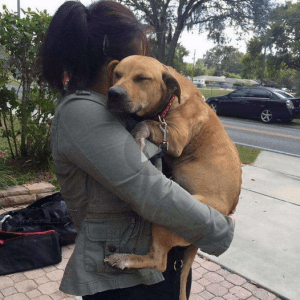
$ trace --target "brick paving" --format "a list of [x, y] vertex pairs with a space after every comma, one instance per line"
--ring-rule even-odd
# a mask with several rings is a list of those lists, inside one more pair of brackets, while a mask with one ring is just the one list
[[[240, 299], [255, 300], [279, 300], [281, 298], [238, 275], [230, 272], [224, 269], [219, 265], [207, 260], [203, 257], [197, 256], [193, 265], [193, 282], [191, 292], [190, 300], [236, 300]], [[23, 300], [27, 299], [42, 300], [81, 299], [81, 297], [76, 297], [63, 293], [59, 291], [59, 284], [62, 277], [64, 268], [74, 248], [74, 245], [64, 246], [61, 253], [63, 257], [62, 262], [56, 265], [34, 270], [2, 276], [0, 276], [0, 299], [7, 300]]]
[[[281, 300], [281, 298], [261, 287], [257, 284], [249, 281], [242, 277], [223, 268], [219, 265], [206, 259], [198, 254], [193, 264], [193, 279], [190, 300], [236, 300], [240, 299], [247, 300]], [[74, 249], [74, 245], [70, 245], [62, 248], [62, 260], [59, 264], [39, 269], [2, 276], [0, 276], [0, 300], [26, 300], [30, 299], [37, 300], [55, 300], [72, 299], [80, 300], [83, 298], [68, 295], [59, 291], [59, 286], [66, 264]], [[0, 209], [0, 214], [11, 209]]]

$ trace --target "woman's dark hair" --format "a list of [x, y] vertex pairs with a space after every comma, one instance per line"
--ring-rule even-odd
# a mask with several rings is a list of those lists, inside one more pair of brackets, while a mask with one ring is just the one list
[[65, 73], [70, 79], [69, 86], [69, 90], [84, 89], [91, 86], [94, 82], [99, 69], [107, 62], [114, 59], [120, 60], [127, 56], [137, 54], [142, 50], [146, 54], [149, 50], [149, 45], [145, 34], [148, 27], [140, 23], [131, 11], [119, 3], [111, 1], [99, 1], [88, 7], [77, 1], [68, 1], [61, 5], [53, 17], [40, 50], [39, 59], [42, 69], [42, 76], [52, 87], [58, 90], [62, 93], [64, 88], [62, 82]]

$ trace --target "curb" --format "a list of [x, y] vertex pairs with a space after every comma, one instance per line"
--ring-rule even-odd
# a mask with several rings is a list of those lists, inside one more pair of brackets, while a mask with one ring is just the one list
[[47, 182], [39, 182], [41, 183], [27, 184], [14, 186], [0, 191], [0, 207], [12, 207], [25, 204], [29, 204], [34, 202], [39, 199], [49, 195], [53, 194], [56, 188], [51, 184]]

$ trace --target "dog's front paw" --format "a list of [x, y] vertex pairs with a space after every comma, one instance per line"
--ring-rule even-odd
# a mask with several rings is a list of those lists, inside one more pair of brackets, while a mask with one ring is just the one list
[[141, 151], [144, 152], [145, 145], [145, 141], [150, 135], [150, 131], [145, 121], [138, 123], [134, 128], [131, 133], [137, 143], [140, 147]]
[[117, 268], [121, 270], [124, 270], [125, 268], [129, 268], [129, 254], [114, 254], [109, 256], [104, 259], [104, 262], [108, 263], [111, 267]]

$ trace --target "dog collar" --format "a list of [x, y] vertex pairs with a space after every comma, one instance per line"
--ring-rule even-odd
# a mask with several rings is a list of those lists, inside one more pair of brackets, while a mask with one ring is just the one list
[[163, 112], [159, 115], [158, 114], [158, 118], [159, 116], [162, 121], [163, 119], [170, 109], [172, 105], [172, 104], [174, 101], [175, 96], [173, 95], [172, 95], [168, 103], [168, 104]]

